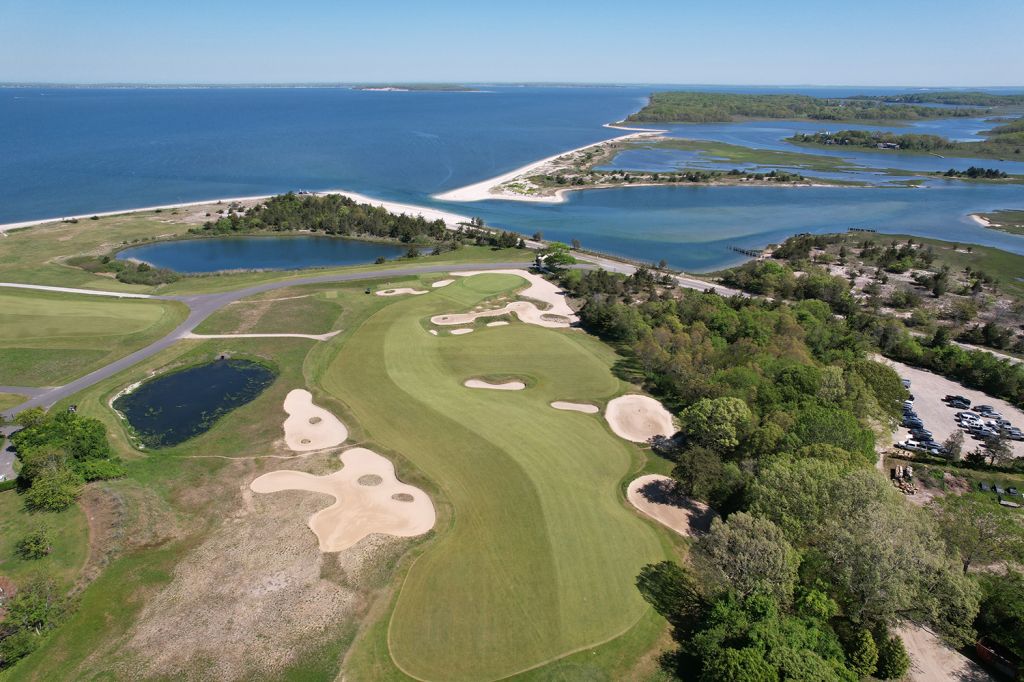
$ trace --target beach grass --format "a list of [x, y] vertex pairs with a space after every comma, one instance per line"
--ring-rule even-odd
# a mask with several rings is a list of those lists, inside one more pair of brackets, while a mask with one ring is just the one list
[[95, 297], [52, 292], [0, 288], [0, 380], [7, 386], [39, 386], [60, 385], [105, 365], [164, 336], [183, 320], [187, 314], [185, 306], [177, 302]]
[[[639, 450], [613, 436], [600, 416], [556, 411], [548, 405], [553, 400], [607, 401], [625, 389], [609, 370], [614, 358], [609, 348], [577, 331], [554, 331], [517, 323], [464, 336], [429, 336], [420, 321], [434, 314], [455, 312], [520, 284], [497, 275], [480, 275], [439, 290], [435, 295], [404, 299], [375, 313], [353, 333], [324, 372], [322, 387], [347, 405], [367, 440], [399, 453], [438, 487], [444, 502], [452, 506], [451, 519], [409, 569], [386, 629], [388, 654], [401, 671], [421, 679], [477, 680], [503, 678], [619, 637], [635, 627], [649, 611], [632, 584], [641, 565], [667, 556], [658, 532], [624, 506], [618, 483], [642, 465]], [[479, 377], [520, 377], [529, 387], [521, 393], [464, 388], [464, 379]], [[371, 668], [385, 664], [364, 650], [353, 655]], [[382, 654], [381, 643], [370, 638], [361, 645]]]

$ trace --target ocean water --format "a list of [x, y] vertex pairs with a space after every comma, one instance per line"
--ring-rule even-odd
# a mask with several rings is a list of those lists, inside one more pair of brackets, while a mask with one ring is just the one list
[[[348, 189], [380, 198], [435, 206], [482, 217], [493, 224], [529, 234], [539, 230], [549, 237], [580, 240], [591, 248], [653, 261], [665, 258], [676, 268], [710, 270], [739, 260], [729, 246], [757, 247], [796, 232], [864, 227], [994, 245], [1024, 254], [1024, 238], [978, 228], [965, 217], [972, 211], [1024, 207], [1024, 187], [934, 181], [925, 189], [886, 188], [860, 189], [656, 187], [575, 192], [565, 204], [548, 205], [493, 201], [460, 204], [434, 201], [430, 195], [506, 172], [545, 156], [623, 133], [602, 127], [640, 108], [649, 93], [666, 86], [548, 87], [482, 86], [482, 92], [366, 92], [340, 88], [0, 89], [0, 223], [171, 203], [295, 190]], [[815, 123], [751, 122], [747, 123], [671, 126], [672, 134], [773, 149], [794, 149], [782, 140], [797, 131], [836, 128]], [[910, 129], [967, 139], [992, 125], [980, 119], [949, 119], [915, 124]], [[722, 88], [716, 89], [753, 92], [802, 92], [823, 96], [893, 93], [903, 89], [825, 88]], [[897, 166], [920, 171], [970, 165], [968, 161], [901, 155]], [[827, 150], [856, 163], [878, 169], [897, 165], [896, 156]]]

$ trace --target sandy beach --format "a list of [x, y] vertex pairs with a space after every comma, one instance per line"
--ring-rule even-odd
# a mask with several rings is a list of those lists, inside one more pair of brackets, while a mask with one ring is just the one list
[[504, 174], [476, 183], [437, 194], [433, 198], [444, 201], [461, 202], [469, 202], [496, 199], [544, 203], [564, 203], [565, 193], [570, 189], [558, 190], [553, 195], [526, 195], [509, 192], [497, 191], [499, 186], [521, 176], [532, 175], [549, 164], [567, 155], [610, 144], [623, 142], [627, 140], [660, 135], [667, 131], [636, 128], [629, 128], [607, 124], [603, 126], [612, 129], [632, 131], [625, 135], [567, 150], [531, 163]]
[[[63, 216], [9, 223], [0, 225], [0, 233], [62, 221], [87, 220], [93, 217], [107, 217], [162, 210], [160, 211], [211, 205], [262, 201], [286, 192], [281, 192], [276, 194], [225, 198], [217, 198], [198, 201], [169, 204], [68, 216]], [[462, 223], [468, 223], [471, 218], [451, 212], [408, 204], [381, 200], [357, 193], [343, 190], [327, 190], [312, 193], [319, 196], [332, 195], [342, 195], [360, 203], [365, 203], [382, 207], [391, 212], [400, 214], [419, 215], [429, 221], [440, 219], [450, 228], [456, 228]]]
[[983, 227], [990, 228], [994, 225], [989, 221], [980, 215], [976, 214], [970, 214], [970, 218], [976, 223]]

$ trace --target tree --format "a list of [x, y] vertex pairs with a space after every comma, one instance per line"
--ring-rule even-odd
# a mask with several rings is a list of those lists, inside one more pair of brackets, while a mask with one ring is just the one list
[[866, 677], [874, 673], [877, 666], [879, 655], [877, 647], [870, 631], [866, 629], [860, 629], [855, 633], [847, 654], [849, 666], [861, 677]]
[[988, 638], [1005, 647], [1024, 660], [1024, 574], [1014, 570], [1010, 570], [1004, 575], [986, 573], [979, 575], [983, 590], [983, 596], [978, 616], [975, 625], [980, 635]]
[[532, 235], [532, 240], [537, 241], [542, 241], [544, 238], [543, 232], [539, 231], [537, 231]]
[[1024, 560], [1024, 521], [1015, 511], [1001, 506], [988, 496], [975, 493], [962, 495], [949, 495], [936, 499], [931, 506], [938, 521], [938, 525], [947, 544], [959, 554], [965, 575], [973, 564], [986, 564], [1001, 560]]
[[903, 678], [909, 670], [910, 660], [902, 641], [898, 636], [892, 636], [884, 635], [878, 649], [878, 662], [875, 677], [884, 680], [893, 680]]
[[572, 250], [579, 250], [581, 247], [581, 243], [579, 239], [573, 239], [571, 242], [571, 246]]
[[735, 449], [753, 421], [753, 416], [747, 404], [741, 399], [730, 397], [711, 399], [702, 399], [685, 409], [680, 416], [684, 433], [694, 442], [721, 452], [726, 452]]
[[76, 502], [83, 488], [83, 479], [76, 472], [65, 466], [48, 468], [40, 473], [33, 481], [31, 487], [24, 493], [24, 500], [26, 507], [34, 510], [59, 511], [66, 509]]
[[52, 549], [51, 544], [52, 540], [48, 530], [44, 525], [27, 533], [18, 540], [15, 546], [15, 551], [21, 558], [31, 560], [43, 558], [49, 554]]
[[559, 242], [551, 242], [541, 253], [545, 265], [553, 269], [557, 269], [563, 266], [576, 263], [576, 259], [571, 254], [569, 248], [566, 244]]
[[710, 531], [697, 542], [695, 559], [706, 573], [742, 596], [747, 596], [759, 590], [770, 595], [781, 604], [790, 604], [797, 576], [798, 556], [777, 526], [770, 521], [742, 512], [731, 515], [726, 523], [717, 517], [712, 523]]
[[963, 457], [963, 450], [964, 438], [963, 431], [957, 429], [943, 442], [942, 447], [946, 457], [952, 462], [959, 462]]
[[677, 466], [673, 468], [672, 475], [680, 490], [685, 495], [706, 502], [718, 511], [724, 511], [730, 499], [743, 488], [744, 477], [740, 469], [735, 463], [723, 461], [715, 451], [701, 446], [693, 446], [679, 453]]

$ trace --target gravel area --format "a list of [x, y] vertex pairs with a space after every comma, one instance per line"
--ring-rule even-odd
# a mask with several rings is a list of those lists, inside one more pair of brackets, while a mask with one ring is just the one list
[[[931, 431], [935, 440], [941, 443], [959, 428], [953, 417], [960, 410], [947, 406], [941, 399], [946, 395], [962, 395], [972, 400], [972, 405], [987, 404], [992, 406], [1015, 426], [1024, 429], [1024, 412], [1003, 400], [997, 399], [925, 370], [911, 367], [888, 359], [877, 358], [881, 361], [893, 367], [901, 377], [911, 380], [910, 392], [915, 396], [914, 408], [924, 423], [926, 429]], [[964, 453], [970, 452], [980, 443], [965, 432]], [[1010, 441], [1016, 457], [1024, 457], [1024, 441]], [[900, 426], [894, 435], [894, 442], [901, 442], [909, 437], [908, 431]]]

